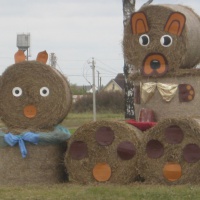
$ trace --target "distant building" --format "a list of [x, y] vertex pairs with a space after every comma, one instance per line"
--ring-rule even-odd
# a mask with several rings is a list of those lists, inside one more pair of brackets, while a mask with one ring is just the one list
[[102, 90], [103, 91], [124, 91], [125, 87], [125, 78], [123, 73], [119, 73], [115, 78], [116, 79], [111, 79], [108, 83]]

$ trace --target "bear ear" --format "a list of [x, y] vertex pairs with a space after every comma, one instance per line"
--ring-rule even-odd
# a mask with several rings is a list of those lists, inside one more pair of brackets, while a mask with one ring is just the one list
[[131, 18], [131, 22], [132, 32], [134, 34], [140, 34], [147, 33], [149, 30], [148, 24], [146, 16], [144, 12], [137, 12], [133, 13], [133, 14]]
[[173, 12], [169, 17], [166, 23], [164, 30], [165, 31], [175, 35], [180, 36], [182, 33], [185, 25], [186, 19], [185, 15], [179, 12]]
[[18, 50], [15, 54], [14, 56], [15, 62], [16, 63], [22, 62], [26, 60], [26, 57], [23, 51], [22, 50]]
[[46, 63], [48, 59], [48, 55], [46, 51], [43, 51], [38, 53], [36, 61], [40, 62], [44, 64], [46, 64]]

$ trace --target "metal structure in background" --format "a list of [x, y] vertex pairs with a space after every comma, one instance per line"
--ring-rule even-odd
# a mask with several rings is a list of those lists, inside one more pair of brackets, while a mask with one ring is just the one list
[[[130, 82], [128, 80], [128, 76], [129, 74], [132, 70], [133, 66], [129, 64], [126, 62], [126, 58], [124, 58], [124, 66], [125, 84], [125, 118], [135, 119], [134, 101], [134, 85]], [[131, 15], [135, 10], [135, 0], [122, 0], [123, 6], [123, 20], [124, 28], [129, 21]]]
[[50, 66], [56, 68], [57, 62], [57, 57], [55, 53], [50, 53], [50, 57], [49, 60]]
[[30, 50], [29, 52], [30, 44], [30, 33], [25, 34], [23, 33], [21, 34], [17, 34], [17, 45], [18, 49], [23, 51], [25, 52], [26, 50], [26, 58], [28, 61], [28, 57], [30, 57]]

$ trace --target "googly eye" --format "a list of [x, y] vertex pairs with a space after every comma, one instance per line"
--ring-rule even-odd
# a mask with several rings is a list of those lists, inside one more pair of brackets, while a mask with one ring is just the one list
[[40, 95], [44, 97], [48, 96], [50, 92], [48, 87], [42, 87], [40, 90]]
[[150, 43], [150, 39], [148, 35], [144, 34], [140, 36], [139, 41], [140, 45], [142, 46], [146, 46]]
[[22, 95], [22, 89], [19, 87], [14, 87], [12, 90], [12, 94], [16, 97], [18, 97]]
[[172, 37], [169, 35], [163, 35], [160, 40], [161, 45], [165, 47], [168, 47], [172, 45], [173, 41]]

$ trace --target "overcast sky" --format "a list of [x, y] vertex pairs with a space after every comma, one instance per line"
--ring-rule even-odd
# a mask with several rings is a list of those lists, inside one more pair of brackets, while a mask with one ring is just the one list
[[[34, 60], [39, 52], [45, 50], [49, 53], [55, 53], [57, 57], [57, 68], [63, 73], [68, 76], [69, 82], [79, 85], [88, 85], [88, 82], [92, 83], [92, 71], [89, 63], [91, 62], [93, 56], [96, 62], [96, 69], [102, 78], [102, 84], [105, 85], [119, 73], [123, 73], [123, 55], [121, 46], [121, 42], [123, 33], [123, 23], [122, 0], [36, 0], [32, 1], [22, 0], [0, 0], [1, 5], [0, 10], [0, 74], [10, 65], [14, 64], [14, 55], [17, 50], [16, 43], [17, 34], [24, 33], [31, 33], [31, 56], [28, 60]], [[153, 4], [173, 3], [182, 4], [190, 6], [200, 15], [200, 0], [154, 0]], [[141, 5], [148, 0], [136, 0], [136, 9], [139, 9]]]

